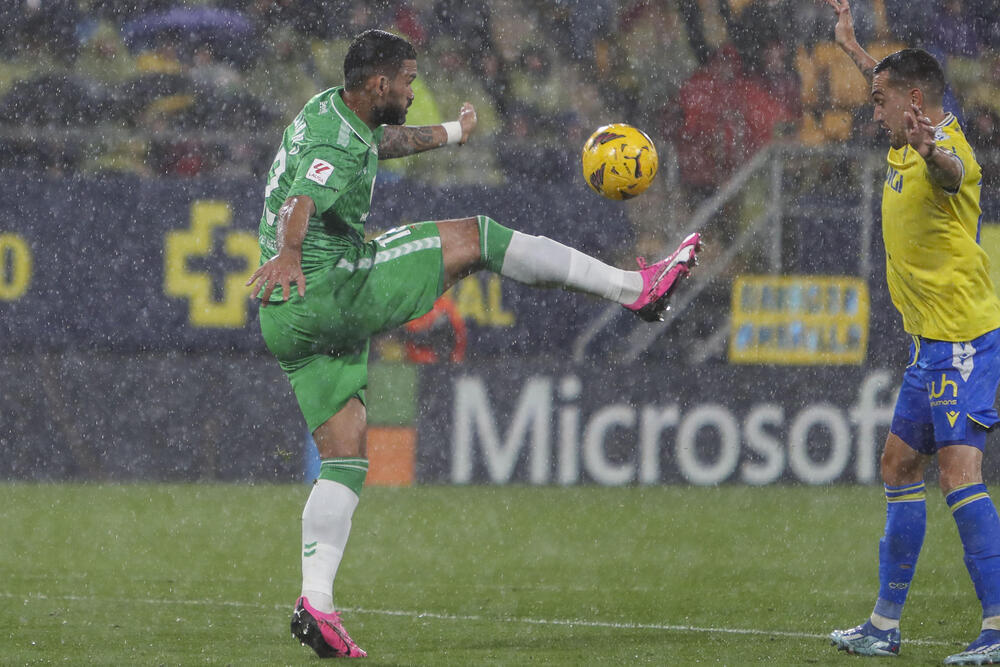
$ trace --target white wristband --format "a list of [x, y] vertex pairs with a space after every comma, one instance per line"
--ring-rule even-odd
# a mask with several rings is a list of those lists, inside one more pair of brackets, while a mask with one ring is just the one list
[[447, 139], [446, 144], [455, 144], [460, 142], [462, 138], [462, 129], [459, 121], [450, 121], [441, 124], [447, 134]]

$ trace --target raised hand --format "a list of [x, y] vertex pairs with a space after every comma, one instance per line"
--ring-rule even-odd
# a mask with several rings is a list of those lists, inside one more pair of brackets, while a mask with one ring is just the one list
[[915, 105], [911, 103], [911, 111], [904, 111], [905, 130], [907, 142], [925, 159], [934, 152], [936, 145], [935, 135], [936, 129], [929, 118]]
[[462, 129], [462, 138], [459, 144], [465, 144], [468, 140], [470, 136], [477, 124], [477, 115], [474, 107], [471, 103], [467, 102], [461, 106], [458, 120]]
[[834, 29], [836, 43], [842, 47], [857, 42], [854, 27], [853, 18], [848, 0], [826, 0], [827, 4], [831, 6], [834, 10], [838, 19]]

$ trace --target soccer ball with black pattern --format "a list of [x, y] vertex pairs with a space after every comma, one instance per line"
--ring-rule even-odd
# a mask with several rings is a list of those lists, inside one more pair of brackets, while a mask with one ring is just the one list
[[629, 199], [638, 195], [648, 188], [655, 176], [658, 168], [658, 155], [650, 138], [642, 131], [628, 124], [616, 123], [598, 128], [585, 143], [582, 153], [582, 167], [584, 177], [591, 189], [605, 197], [615, 200]]

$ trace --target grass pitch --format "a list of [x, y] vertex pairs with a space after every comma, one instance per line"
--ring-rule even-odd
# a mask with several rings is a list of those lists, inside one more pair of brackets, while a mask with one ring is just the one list
[[[590, 664], [859, 664], [828, 645], [825, 636], [831, 629], [857, 624], [870, 612], [877, 587], [877, 542], [882, 530], [884, 506], [880, 487], [599, 488], [462, 487], [366, 488], [339, 576], [336, 597], [352, 637], [369, 652], [369, 665]], [[184, 485], [51, 485], [0, 484], [0, 664], [299, 664], [319, 661], [312, 652], [289, 639], [288, 622], [299, 584], [299, 520], [308, 486]], [[978, 634], [980, 609], [963, 566], [957, 533], [939, 494], [930, 493], [928, 535], [904, 619], [902, 655], [907, 664], [938, 664]]]

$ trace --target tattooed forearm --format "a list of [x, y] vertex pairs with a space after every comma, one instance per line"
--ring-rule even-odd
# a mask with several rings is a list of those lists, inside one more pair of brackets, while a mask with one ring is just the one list
[[874, 71], [874, 67], [867, 67], [860, 65], [861, 72], [869, 86], [870, 87], [873, 81]]
[[385, 126], [383, 135], [378, 147], [379, 159], [388, 159], [406, 156], [440, 147], [446, 143], [447, 137], [445, 130], [440, 126], [390, 126]]
[[849, 55], [863, 76], [870, 87], [873, 81], [874, 74], [874, 70], [878, 62], [869, 54], [855, 41], [842, 46], [842, 49]]
[[874, 69], [877, 63], [860, 45], [856, 45], [854, 49], [848, 50], [849, 54], [870, 87], [873, 81], [874, 73]]

